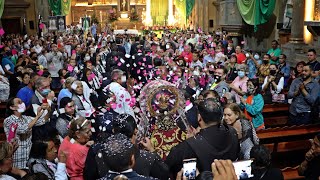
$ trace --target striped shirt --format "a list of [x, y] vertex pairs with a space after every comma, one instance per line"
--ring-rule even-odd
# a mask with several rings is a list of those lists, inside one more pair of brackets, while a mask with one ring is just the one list
[[[16, 138], [18, 141], [19, 146], [15, 153], [13, 155], [13, 166], [20, 169], [27, 169], [27, 160], [29, 159], [29, 155], [31, 148], [32, 144], [31, 140], [32, 138], [32, 129], [28, 127], [29, 123], [35, 118], [28, 116], [22, 115], [21, 118], [18, 117], [14, 115], [11, 115], [4, 120], [4, 130], [7, 138], [12, 124], [18, 124], [16, 132]], [[42, 119], [40, 119], [36, 122], [35, 126], [39, 126], [45, 124], [45, 121], [43, 117]]]

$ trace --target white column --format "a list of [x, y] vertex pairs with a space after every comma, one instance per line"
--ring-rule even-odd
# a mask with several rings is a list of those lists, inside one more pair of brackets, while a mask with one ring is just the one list
[[173, 14], [173, 0], [168, 0], [168, 7], [169, 11], [168, 20], [168, 25], [174, 25], [175, 21], [174, 23], [175, 20]]
[[151, 0], [146, 0], [146, 16], [145, 25], [148, 26], [152, 26], [153, 24], [151, 16]]

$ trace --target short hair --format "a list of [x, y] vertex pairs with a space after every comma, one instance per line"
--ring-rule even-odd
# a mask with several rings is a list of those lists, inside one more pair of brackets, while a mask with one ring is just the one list
[[264, 146], [262, 145], [257, 145], [253, 146], [250, 152], [250, 158], [252, 158], [254, 159], [253, 164], [255, 167], [268, 167], [270, 165], [271, 161], [270, 151]]
[[227, 74], [228, 73], [228, 69], [226, 68], [222, 65], [219, 65], [215, 68], [218, 69], [222, 69], [224, 74]]
[[27, 74], [30, 78], [30, 73], [26, 72], [24, 73], [23, 73], [21, 78], [23, 79]]
[[59, 108], [65, 108], [68, 104], [69, 103], [73, 101], [70, 97], [63, 97], [60, 101]]
[[46, 159], [46, 151], [48, 147], [48, 142], [46, 141], [37, 141], [33, 143], [32, 142], [32, 146], [30, 152], [30, 158], [41, 159]]
[[239, 64], [237, 68], [238, 70], [243, 69], [245, 70], [243, 71], [247, 71], [247, 67], [249, 67], [245, 64]]
[[[235, 103], [236, 102], [236, 98], [234, 94], [230, 92], [226, 92], [223, 97], [226, 99], [226, 103], [228, 104], [229, 103]], [[232, 101], [229, 101], [230, 100]]]
[[209, 99], [204, 99], [204, 101], [201, 101], [198, 106], [199, 113], [203, 120], [207, 125], [207, 123], [216, 122], [220, 122], [222, 118], [222, 111], [221, 107], [217, 101], [213, 98], [207, 98]]
[[135, 152], [134, 146], [129, 139], [125, 135], [121, 134], [117, 134], [109, 137], [103, 145], [101, 150], [106, 164], [108, 164], [109, 167], [111, 171], [120, 172], [124, 171], [128, 169], [131, 163], [131, 159]]
[[288, 57], [286, 55], [282, 53], [283, 54], [279, 54], [282, 55], [284, 58], [285, 59]]
[[44, 71], [42, 75], [42, 77], [49, 78], [47, 77], [51, 76], [50, 72], [48, 71]]
[[113, 124], [113, 130], [114, 134], [116, 134], [120, 133], [125, 135], [129, 138], [132, 138], [134, 134], [135, 130], [136, 128], [137, 130], [137, 125], [134, 118], [131, 115], [127, 114], [120, 114], [114, 119]]
[[313, 52], [316, 56], [316, 50], [314, 49], [309, 49], [308, 52]]
[[231, 53], [230, 59], [233, 58], [235, 58], [236, 62], [237, 60], [237, 56], [233, 53], [232, 55]]
[[111, 77], [112, 81], [114, 81], [118, 79], [118, 78], [124, 74], [124, 72], [122, 70], [118, 69], [114, 69], [111, 73]]
[[277, 40], [273, 40], [272, 43], [274, 43], [274, 42], [278, 45], [279, 44]]
[[35, 82], [35, 88], [37, 89], [41, 87], [44, 81], [48, 81], [49, 80], [45, 77], [39, 77]]
[[155, 57], [153, 61], [154, 62], [154, 66], [157, 67], [158, 66], [162, 66], [163, 62], [161, 58], [157, 57]]
[[268, 56], [269, 59], [271, 59], [271, 55], [270, 54], [266, 54], [263, 56]]
[[310, 64], [306, 64], [303, 66], [305, 66], [309, 67], [312, 72], [313, 70], [313, 66]]

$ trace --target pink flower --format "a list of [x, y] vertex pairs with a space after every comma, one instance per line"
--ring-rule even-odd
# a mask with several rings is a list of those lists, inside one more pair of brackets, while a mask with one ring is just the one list
[[110, 103], [112, 109], [116, 109], [117, 108], [117, 104], [113, 102]]

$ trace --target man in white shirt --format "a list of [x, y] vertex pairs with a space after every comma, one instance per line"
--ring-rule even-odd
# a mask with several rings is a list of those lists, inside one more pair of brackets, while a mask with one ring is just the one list
[[62, 70], [64, 61], [63, 55], [59, 50], [58, 52], [58, 48], [56, 44], [52, 44], [51, 46], [52, 50], [51, 52], [47, 54], [48, 67], [48, 71], [50, 72], [52, 80], [52, 84], [51, 84], [53, 89], [57, 89], [62, 87], [61, 86], [59, 75], [58, 73], [61, 68]]
[[197, 66], [201, 67], [202, 68], [203, 68], [203, 64], [199, 59], [199, 54], [195, 52], [193, 54], [193, 61], [191, 63], [190, 68], [195, 68]]
[[126, 77], [123, 71], [118, 69], [116, 69], [112, 71], [111, 76], [113, 82], [108, 85], [107, 88], [109, 88], [110, 91], [115, 94], [116, 98], [116, 105], [117, 105], [114, 109], [114, 111], [120, 114], [125, 114], [123, 113], [129, 114], [134, 117], [134, 113], [132, 108], [130, 105], [132, 101], [132, 99], [130, 93], [120, 84], [126, 83]]

